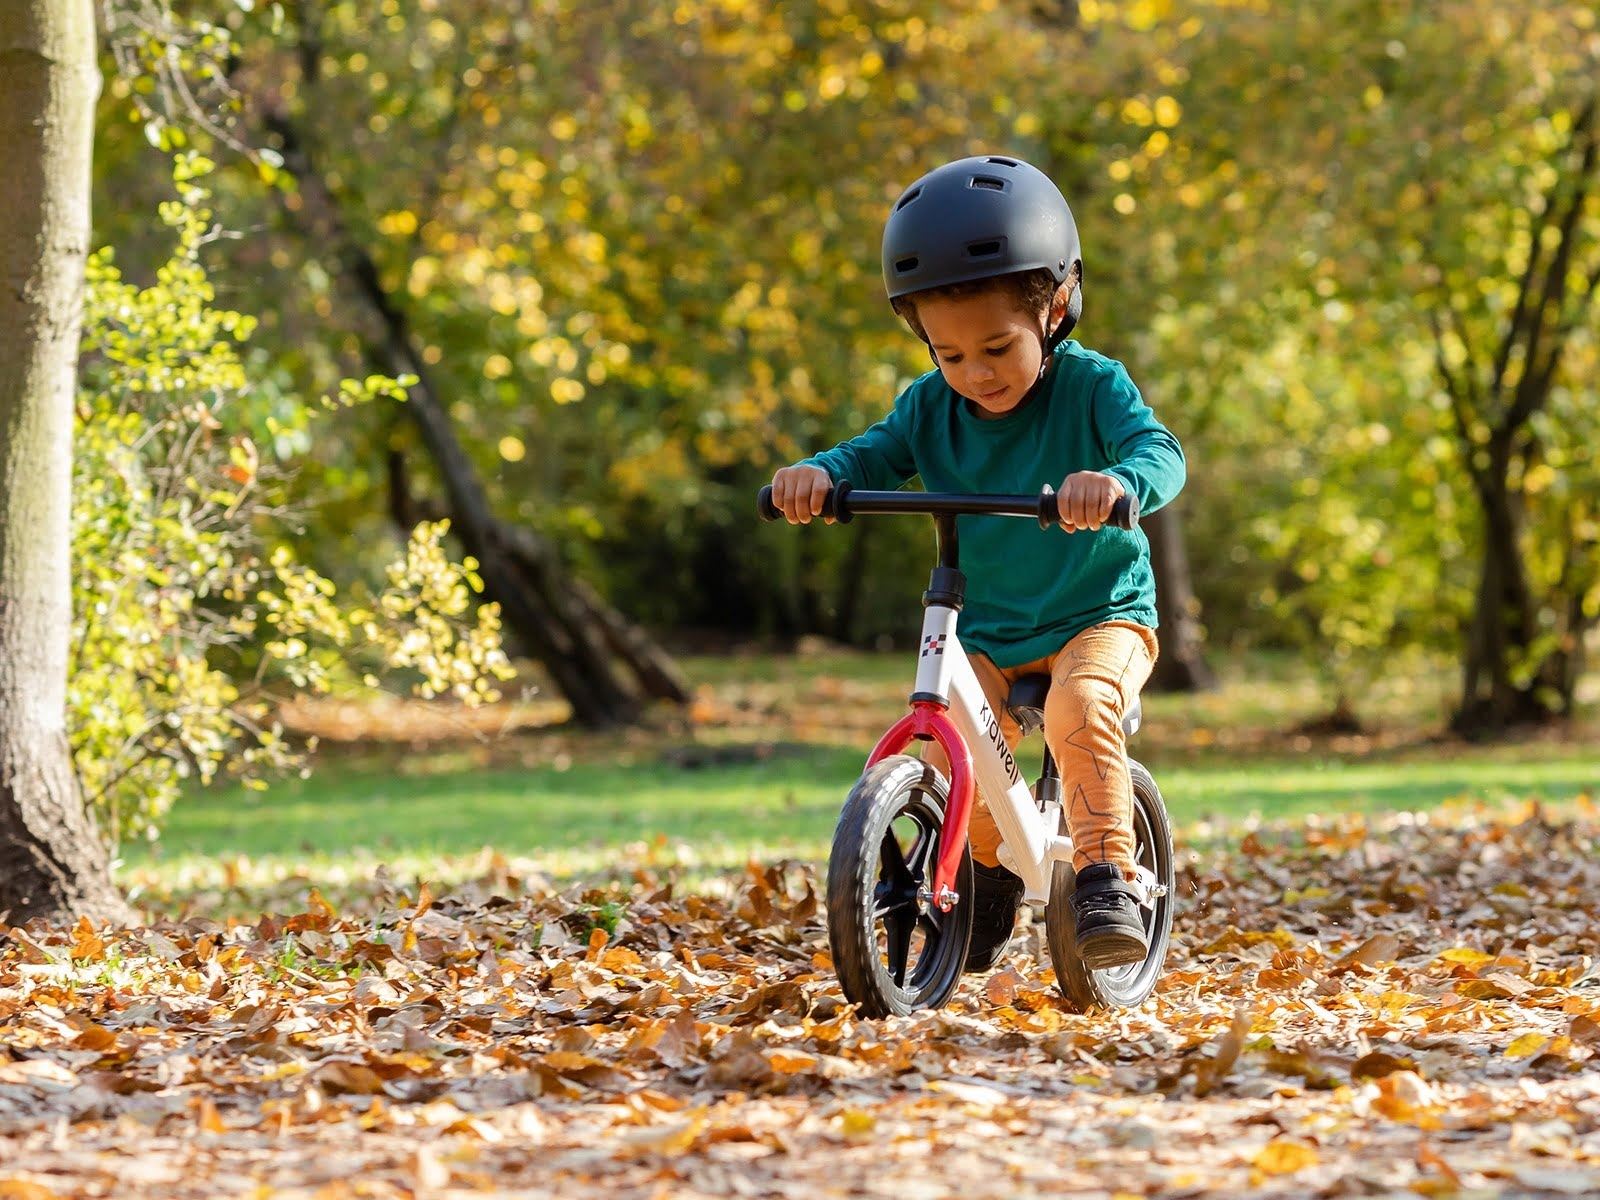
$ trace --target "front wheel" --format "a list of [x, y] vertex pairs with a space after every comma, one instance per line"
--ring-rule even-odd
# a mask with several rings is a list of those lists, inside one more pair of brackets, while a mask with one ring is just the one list
[[1082, 1011], [1136, 1007], [1149, 997], [1162, 973], [1172, 925], [1174, 890], [1173, 850], [1169, 819], [1159, 790], [1143, 764], [1128, 760], [1133, 792], [1132, 812], [1135, 860], [1155, 885], [1149, 903], [1141, 905], [1140, 912], [1149, 949], [1143, 961], [1096, 972], [1087, 968], [1077, 950], [1075, 913], [1072, 905], [1076, 873], [1068, 862], [1056, 863], [1046, 910], [1046, 931], [1050, 955], [1061, 992]]
[[834, 836], [828, 870], [828, 927], [830, 948], [844, 994], [867, 1017], [881, 1017], [943, 1006], [960, 981], [971, 935], [973, 875], [970, 852], [964, 848], [954, 887], [960, 897], [950, 912], [942, 912], [922, 897], [931, 888], [948, 796], [948, 782], [935, 768], [909, 755], [894, 755], [867, 770], [847, 797]]

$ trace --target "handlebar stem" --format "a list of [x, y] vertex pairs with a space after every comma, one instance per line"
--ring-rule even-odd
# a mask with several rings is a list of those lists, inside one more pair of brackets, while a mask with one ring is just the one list
[[934, 515], [939, 567], [959, 570], [959, 542], [955, 516], [950, 514], [941, 513]]

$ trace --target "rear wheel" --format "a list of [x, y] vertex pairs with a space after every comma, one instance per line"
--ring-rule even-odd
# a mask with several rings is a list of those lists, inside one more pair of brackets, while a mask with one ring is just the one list
[[1170, 937], [1174, 895], [1173, 849], [1169, 821], [1160, 792], [1148, 771], [1131, 758], [1128, 764], [1132, 781], [1135, 861], [1154, 885], [1149, 901], [1139, 907], [1149, 950], [1142, 961], [1095, 972], [1085, 967], [1076, 945], [1076, 924], [1072, 900], [1076, 881], [1073, 867], [1064, 861], [1056, 864], [1046, 911], [1046, 931], [1050, 956], [1062, 994], [1082, 1011], [1135, 1007], [1148, 998], [1160, 978]]
[[878, 1017], [943, 1006], [960, 981], [971, 935], [973, 878], [970, 854], [964, 847], [954, 887], [960, 898], [950, 912], [942, 912], [924, 897], [931, 888], [948, 795], [946, 778], [931, 766], [912, 756], [894, 755], [867, 770], [847, 798], [834, 835], [828, 871], [828, 924], [830, 948], [844, 994], [865, 1016]]

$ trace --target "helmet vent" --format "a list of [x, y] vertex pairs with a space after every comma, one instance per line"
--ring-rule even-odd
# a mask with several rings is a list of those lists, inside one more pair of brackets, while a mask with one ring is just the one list
[[902, 274], [916, 269], [919, 263], [919, 256], [910, 256], [896, 261], [894, 265], [895, 272]]
[[1008, 185], [1004, 180], [987, 176], [972, 176], [969, 187], [1000, 191], [1005, 191]]
[[969, 243], [966, 248], [968, 258], [983, 258], [992, 257], [1000, 253], [1005, 239], [991, 239], [983, 241]]
[[1001, 157], [989, 157], [986, 161], [990, 163], [1001, 165], [1014, 168], [1019, 165], [1017, 161]]
[[921, 194], [922, 188], [917, 187], [905, 194], [896, 205], [895, 212], [904, 208], [917, 198]]

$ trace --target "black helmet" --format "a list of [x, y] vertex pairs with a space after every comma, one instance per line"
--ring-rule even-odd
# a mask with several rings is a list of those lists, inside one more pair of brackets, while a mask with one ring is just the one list
[[950, 162], [924, 175], [901, 194], [887, 220], [882, 239], [882, 268], [889, 299], [937, 287], [1041, 268], [1049, 271], [1058, 287], [1068, 276], [1074, 263], [1079, 264], [1080, 286], [1074, 290], [1068, 314], [1048, 340], [1053, 345], [1068, 334], [1081, 314], [1081, 249], [1075, 222], [1061, 191], [1042, 171], [1020, 160], [1004, 156], [976, 156]]

